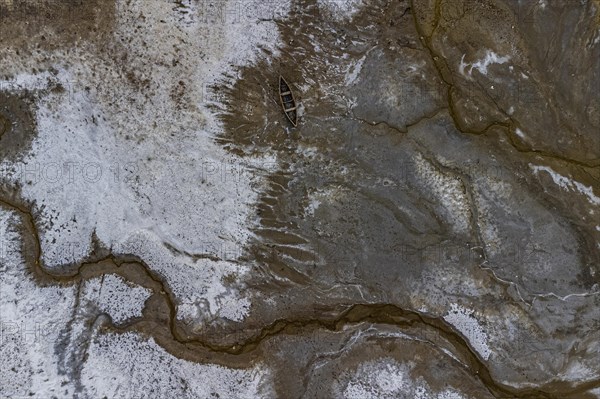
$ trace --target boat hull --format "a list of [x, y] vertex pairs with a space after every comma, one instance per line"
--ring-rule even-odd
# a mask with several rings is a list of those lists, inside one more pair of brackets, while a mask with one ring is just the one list
[[279, 81], [279, 91], [281, 103], [284, 112], [286, 116], [293, 126], [297, 126], [297, 109], [296, 102], [290, 87], [282, 76], [280, 76]]

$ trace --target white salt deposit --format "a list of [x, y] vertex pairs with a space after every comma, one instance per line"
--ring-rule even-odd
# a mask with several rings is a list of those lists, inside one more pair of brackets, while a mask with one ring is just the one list
[[585, 195], [590, 203], [597, 206], [600, 205], [600, 197], [596, 196], [591, 186], [587, 186], [577, 181], [559, 174], [549, 167], [529, 164], [530, 168], [533, 170], [534, 174], [538, 175], [542, 172], [546, 172], [552, 179], [554, 183], [566, 191], [573, 191]]
[[400, 363], [390, 358], [384, 358], [373, 361], [368, 361], [361, 364], [350, 377], [344, 387], [341, 380], [334, 383], [334, 389], [340, 392], [342, 397], [349, 399], [411, 398], [426, 399], [464, 399], [464, 396], [452, 389], [447, 389], [441, 392], [436, 392], [421, 378], [416, 378], [413, 374], [414, 363]]
[[[34, 392], [36, 398], [73, 397], [77, 391], [83, 397], [176, 397], [187, 398], [210, 397], [216, 393], [222, 397], [251, 398], [273, 398], [270, 370], [258, 363], [246, 370], [237, 370], [215, 365], [196, 364], [175, 358], [150, 340], [144, 339], [132, 333], [88, 336], [94, 330], [87, 322], [86, 310], [92, 305], [109, 314], [117, 322], [139, 315], [149, 291], [141, 287], [132, 286], [117, 275], [108, 275], [81, 283], [81, 305], [74, 310], [77, 286], [42, 288], [31, 280], [19, 250], [21, 237], [14, 230], [20, 219], [14, 213], [0, 209], [0, 235], [4, 250], [0, 263], [0, 322], [2, 330], [0, 336], [0, 356], [2, 363], [0, 370], [0, 397], [29, 397], [29, 392]], [[79, 381], [74, 381], [72, 373], [78, 366], [80, 356], [87, 355]]]
[[[63, 93], [44, 91], [37, 100], [36, 120], [38, 133], [29, 151], [20, 162], [1, 165], [9, 180], [22, 184], [22, 196], [35, 204], [45, 265], [52, 268], [81, 261], [89, 252], [93, 234], [108, 248], [137, 255], [145, 260], [151, 255], [162, 268], [166, 258], [177, 272], [163, 273], [168, 279], [178, 273], [177, 281], [168, 281], [176, 295], [198, 291], [190, 265], [194, 263], [184, 256], [173, 257], [165, 243], [183, 253], [218, 256], [225, 252], [239, 256], [251, 234], [255, 204], [265, 168], [275, 168], [278, 160], [270, 158], [242, 159], [228, 153], [212, 140], [222, 129], [205, 105], [221, 101], [207, 87], [221, 79], [222, 73], [256, 60], [261, 45], [276, 53], [279, 39], [276, 23], [269, 21], [257, 22], [269, 8], [242, 9], [239, 2], [220, 2], [216, 6], [225, 8], [206, 20], [193, 1], [181, 3], [187, 12], [183, 14], [171, 3], [158, 0], [119, 1], [114, 40], [120, 43], [129, 56], [127, 65], [119, 65], [92, 45], [83, 42], [66, 53], [62, 50], [44, 53], [38, 65], [35, 57], [23, 57], [11, 52], [0, 58], [0, 67], [13, 77], [12, 91], [29, 90], [23, 86], [55, 87], [58, 82], [67, 89]], [[211, 313], [223, 304], [223, 315], [239, 320], [248, 308], [248, 300], [241, 307], [241, 313], [231, 308], [240, 304], [223, 299], [209, 301]], [[231, 258], [213, 265], [216, 280], [225, 272], [236, 273], [236, 264], [225, 265]], [[142, 89], [129, 81], [122, 69], [129, 68], [146, 86]], [[51, 78], [47, 72], [25, 74], [22, 70], [42, 69], [51, 64], [58, 73]], [[289, 2], [282, 2], [276, 11], [284, 15], [288, 10]], [[163, 68], [158, 65], [171, 65], [175, 57], [177, 66]], [[227, 24], [213, 18], [227, 18]]]
[[152, 340], [145, 340], [134, 334], [128, 333], [121, 335], [101, 335], [94, 340], [88, 351], [89, 355], [82, 372], [82, 382], [89, 397], [129, 398], [133, 397], [140, 398], [174, 397], [181, 398], [207, 398], [212, 397], [249, 399], [254, 398], [271, 398], [275, 395], [270, 387], [271, 383], [270, 372], [260, 363], [246, 370], [235, 370], [216, 365], [207, 365], [194, 363], [176, 358], [167, 353]]
[[327, 12], [329, 17], [333, 18], [334, 20], [338, 20], [351, 19], [364, 5], [363, 0], [318, 0], [319, 7], [322, 11]]
[[423, 157], [419, 152], [413, 157], [416, 168], [417, 175], [429, 188], [447, 212], [448, 217], [455, 231], [461, 233], [468, 232], [470, 216], [469, 201], [466, 195], [463, 191], [463, 185], [461, 181], [445, 174], [440, 171]]
[[[144, 252], [144, 258], [148, 265], [168, 281], [170, 289], [176, 293], [177, 311], [177, 318], [185, 321], [191, 327], [201, 328], [209, 320], [219, 317], [240, 322], [248, 313], [250, 309], [250, 299], [241, 296], [238, 290], [226, 286], [224, 279], [228, 276], [234, 276], [236, 280], [241, 280], [251, 272], [250, 266], [242, 265], [226, 261], [215, 261], [208, 259], [193, 260], [185, 256], [178, 256], [164, 250], [164, 246], [160, 244], [153, 232], [145, 230], [134, 232], [124, 241], [115, 246], [115, 253], [135, 253]], [[220, 248], [205, 247], [206, 251], [225, 259], [239, 257], [238, 248], [224, 246]]]
[[151, 296], [151, 291], [142, 287], [133, 285], [126, 282], [122, 277], [113, 274], [109, 274], [86, 281], [84, 285], [82, 294], [85, 299], [96, 304], [102, 313], [106, 313], [111, 316], [114, 323], [118, 324], [133, 318], [142, 316], [142, 312], [145, 302]]
[[500, 56], [493, 51], [487, 49], [485, 56], [481, 59], [472, 63], [468, 63], [464, 62], [465, 55], [462, 56], [460, 65], [459, 66], [459, 72], [464, 76], [471, 77], [473, 70], [474, 69], [478, 70], [481, 74], [486, 75], [488, 74], [488, 66], [495, 64], [505, 64], [510, 60], [510, 56]]
[[477, 319], [473, 316], [474, 312], [473, 310], [469, 310], [457, 304], [452, 304], [450, 309], [444, 317], [444, 320], [453, 325], [457, 330], [461, 332], [471, 345], [484, 360], [487, 360], [492, 353], [488, 343], [488, 338], [487, 334]]
[[59, 374], [55, 352], [55, 345], [59, 340], [61, 331], [67, 324], [75, 302], [75, 287], [40, 287], [32, 281], [27, 273], [24, 261], [20, 253], [21, 237], [14, 229], [20, 222], [18, 214], [0, 208], [0, 237], [2, 241], [3, 251], [0, 261], [0, 356], [2, 367], [0, 367], [0, 397], [26, 397], [31, 390], [39, 397], [66, 397], [72, 388], [69, 376]]
[[362, 69], [363, 64], [367, 56], [367, 54], [364, 55], [364, 56], [359, 59], [356, 63], [350, 67], [346, 73], [345, 80], [346, 85], [348, 86], [354, 84], [357, 80], [360, 73]]

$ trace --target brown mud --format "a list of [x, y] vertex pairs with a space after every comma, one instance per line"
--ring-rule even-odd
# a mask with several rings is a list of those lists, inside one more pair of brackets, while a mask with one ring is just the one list
[[[492, 104], [480, 124], [465, 121], [465, 115], [471, 110], [461, 94], [461, 88], [446, 60], [436, 49], [433, 40], [443, 21], [443, 1], [430, 1], [431, 8], [415, 1], [381, 2], [360, 12], [354, 19], [356, 26], [341, 33], [339, 27], [329, 26], [314, 0], [297, 3], [289, 18], [277, 23], [284, 45], [277, 57], [266, 52], [257, 65], [240, 70], [241, 77], [227, 94], [232, 105], [220, 110], [226, 131], [217, 141], [227, 150], [242, 156], [274, 152], [281, 161], [281, 170], [268, 176], [269, 184], [256, 207], [261, 226], [254, 231], [259, 237], [248, 250], [248, 257], [259, 264], [262, 273], [253, 284], [276, 297], [284, 297], [287, 288], [329, 284], [330, 280], [319, 281], [319, 277], [345, 268], [353, 259], [340, 260], [333, 247], [345, 244], [335, 236], [327, 237], [330, 246], [323, 252], [311, 250], [324, 242], [316, 230], [303, 220], [308, 192], [315, 187], [336, 184], [390, 209], [394, 207], [386, 198], [352, 185], [353, 173], [365, 165], [354, 159], [349, 147], [363, 144], [367, 134], [391, 146], [408, 145], [407, 133], [416, 126], [447, 112], [455, 129], [466, 135], [482, 136], [482, 140], [502, 141], [505, 137], [511, 151], [518, 153], [524, 163], [540, 159], [574, 173], [579, 181], [598, 187], [600, 160], [574, 150], [565, 155], [550, 147], [539, 149], [522, 142], [514, 133], [517, 123]], [[113, 273], [154, 292], [146, 303], [142, 317], [117, 326], [109, 322], [100, 327], [107, 332], [120, 333], [132, 331], [154, 338], [159, 345], [176, 357], [197, 362], [208, 362], [242, 368], [264, 359], [274, 359], [277, 352], [289, 350], [286, 339], [311, 335], [315, 331], [342, 332], [351, 327], [382, 325], [417, 334], [436, 334], [441, 345], [459, 359], [456, 364], [484, 386], [494, 398], [587, 398], [586, 391], [600, 386], [600, 381], [594, 380], [576, 384], [558, 382], [527, 389], [515, 389], [497, 382], [490, 372], [488, 363], [481, 358], [462, 334], [443, 319], [369, 296], [363, 303], [350, 296], [345, 300], [324, 300], [320, 307], [295, 297], [290, 305], [264, 317], [253, 314], [249, 323], [196, 336], [176, 318], [177, 300], [163, 279], [140, 258], [113, 255], [99, 243], [86, 261], [63, 269], [64, 275], [53, 274], [43, 266], [39, 234], [31, 204], [24, 204], [16, 190], [7, 188], [0, 191], [0, 205], [18, 213], [23, 221], [23, 252], [32, 278], [40, 285], [73, 285], [97, 276]], [[344, 76], [329, 69], [345, 53], [356, 59], [378, 45], [385, 52], [395, 45], [427, 59], [437, 72], [431, 79], [429, 110], [399, 121], [373, 120], [375, 114], [357, 115], [322, 85], [334, 91], [344, 86]], [[0, 114], [0, 154], [4, 160], [23, 152], [35, 131], [30, 105], [24, 100], [0, 93], [0, 102], [6, 111]], [[285, 75], [303, 108], [297, 129], [291, 128], [278, 103], [277, 76]], [[111, 12], [107, 2], [94, 2], [88, 6], [78, 5], [81, 22], [91, 38], [99, 26], [110, 26]], [[426, 238], [435, 242], [453, 233], [437, 215], [434, 205], [424, 201], [421, 210], [431, 225]], [[437, 168], [460, 179], [471, 203], [475, 195], [468, 175], [435, 162], [432, 156], [426, 156]], [[64, 21], [48, 19], [48, 30], [74, 40], [79, 31], [74, 27], [63, 29]], [[300, 32], [308, 27], [318, 29], [319, 41], [328, 52], [329, 64], [324, 64], [313, 39]], [[585, 244], [589, 265], [598, 259], [593, 238], [586, 237], [586, 227], [580, 227], [578, 233]], [[407, 230], [418, 236], [424, 227], [415, 225], [408, 216], [397, 211], [395, 217]], [[361, 226], [351, 217], [353, 209], [345, 209], [341, 212], [347, 220], [326, 233], [344, 228], [360, 230]], [[351, 176], [346, 178], [324, 171], [348, 168]], [[477, 243], [483, 247], [475, 221], [478, 216], [475, 209], [472, 221]], [[286, 374], [285, 364], [274, 362], [276, 373]], [[45, 47], [59, 46], [61, 40], [47, 40]], [[585, 275], [588, 287], [597, 282], [591, 275]], [[306, 148], [316, 148], [319, 155], [307, 155]], [[23, 120], [19, 127], [10, 129], [13, 120]], [[15, 10], [3, 12], [27, 12], [27, 5]], [[314, 270], [322, 263], [327, 264], [326, 271]], [[324, 47], [327, 42], [336, 42], [336, 46]], [[287, 392], [281, 382], [278, 392]], [[266, 276], [272, 276], [270, 281], [259, 281]], [[558, 201], [552, 205], [560, 207], [565, 205]], [[272, 345], [277, 338], [284, 341]], [[577, 226], [577, 217], [570, 221]]]
[[[444, 320], [401, 308], [392, 304], [347, 304], [345, 310], [334, 317], [302, 319], [282, 319], [263, 327], [258, 335], [231, 345], [221, 345], [217, 343], [182, 337], [176, 326], [176, 305], [167, 286], [142, 260], [124, 256], [115, 256], [99, 250], [91, 256], [98, 259], [81, 263], [76, 272], [69, 276], [51, 274], [42, 266], [39, 236], [31, 213], [25, 206], [5, 199], [14, 195], [2, 194], [1, 206], [18, 213], [23, 220], [22, 231], [24, 236], [22, 252], [28, 265], [31, 276], [40, 286], [55, 285], [67, 286], [106, 274], [116, 274], [133, 283], [152, 290], [153, 294], [146, 303], [142, 318], [117, 326], [107, 323], [101, 327], [108, 332], [121, 333], [132, 331], [154, 338], [159, 345], [176, 357], [197, 362], [210, 362], [233, 367], [247, 367], [258, 360], [269, 356], [261, 351], [262, 344], [275, 336], [284, 336], [310, 334], [311, 330], [341, 331], [351, 325], [388, 325], [401, 329], [433, 329], [451, 346], [451, 350], [472, 375], [476, 375], [495, 397], [506, 398], [545, 398], [574, 397], [595, 386], [598, 382], [590, 382], [574, 387], [566, 387], [562, 384], [541, 389], [530, 389], [516, 390], [495, 382], [481, 359], [461, 334]], [[320, 309], [325, 314], [333, 309]]]

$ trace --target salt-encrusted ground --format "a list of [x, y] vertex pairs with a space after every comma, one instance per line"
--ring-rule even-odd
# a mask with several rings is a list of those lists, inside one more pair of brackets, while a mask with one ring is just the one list
[[[1, 397], [191, 397], [600, 398], [600, 286], [600, 134], [600, 14], [598, 1], [446, 2], [408, 1], [300, 1], [277, 3], [180, 1], [95, 1], [74, 4], [30, 1], [0, 3], [0, 241]], [[276, 87], [279, 74], [287, 77], [299, 102], [300, 125], [293, 130], [281, 113]]]
[[[277, 50], [278, 35], [273, 22], [256, 23], [260, 15], [251, 14], [222, 25], [222, 21], [206, 22], [191, 4], [185, 19], [168, 1], [118, 3], [111, 40], [116, 43], [83, 43], [79, 46], [36, 54], [16, 54], [14, 49], [8, 48], [2, 61], [2, 69], [9, 78], [2, 83], [10, 94], [36, 93], [35, 123], [38, 130], [29, 150], [16, 162], [3, 162], [4, 180], [20, 186], [23, 199], [34, 204], [32, 211], [37, 214], [44, 263], [47, 268], [57, 270], [86, 259], [91, 252], [93, 237], [116, 254], [124, 253], [138, 256], [169, 281], [169, 286], [187, 309], [181, 317], [203, 319], [219, 315], [221, 302], [238, 308], [223, 310], [224, 316], [241, 320], [249, 307], [247, 300], [236, 296], [235, 289], [218, 288], [223, 274], [232, 274], [240, 284], [250, 267], [231, 263], [238, 259], [251, 232], [249, 228], [253, 221], [252, 205], [262, 184], [260, 175], [276, 167], [278, 160], [269, 154], [243, 160], [228, 153], [213, 141], [220, 128], [213, 115], [205, 109], [212, 101], [213, 85], [229, 85], [222, 75], [233, 68], [252, 62], [258, 45]], [[234, 17], [226, 11], [215, 12], [215, 18]], [[128, 63], [114, 62], [120, 56], [130, 59]], [[252, 32], [241, 40], [241, 32]], [[65, 88], [59, 92], [51, 90], [58, 86]]]
[[[277, 166], [277, 160], [269, 154], [250, 160], [231, 155], [213, 141], [221, 128], [207, 107], [218, 99], [218, 87], [234, 82], [222, 75], [256, 59], [258, 45], [277, 51], [278, 33], [273, 22], [257, 22], [267, 10], [257, 6], [245, 12], [236, 1], [217, 5], [224, 10], [199, 10], [197, 2], [181, 3], [182, 10], [169, 2], [122, 2], [115, 3], [111, 31], [100, 42], [91, 37], [76, 43], [61, 43], [61, 33], [43, 15], [60, 13], [59, 3], [30, 3], [34, 17], [48, 24], [32, 27], [33, 33], [26, 48], [46, 39], [57, 45], [50, 50], [22, 51], [20, 42], [8, 43], [2, 55], [2, 91], [13, 96], [34, 96], [33, 122], [36, 129], [28, 148], [15, 159], [2, 159], [2, 182], [19, 188], [22, 201], [32, 204], [31, 212], [36, 215], [44, 266], [53, 273], [72, 273], [72, 268], [91, 256], [93, 241], [117, 254], [137, 255], [166, 282], [178, 304], [178, 316], [190, 325], [225, 320], [242, 321], [252, 304], [237, 292], [252, 265], [238, 263], [253, 222], [252, 205], [261, 186], [261, 175]], [[140, 315], [149, 292], [110, 274], [85, 281], [76, 294], [73, 288], [50, 287], [41, 291], [26, 278], [17, 249], [11, 247], [3, 270], [21, 267], [4, 277], [2, 295], [3, 323], [38, 322], [43, 326], [54, 323], [45, 343], [56, 342], [58, 335], [71, 335], [63, 348], [45, 347], [43, 353], [21, 354], [3, 363], [2, 372], [18, 376], [2, 395], [34, 393], [40, 397], [71, 395], [74, 390], [89, 396], [129, 397], [134, 391], [147, 387], [150, 377], [129, 386], [130, 377], [107, 358], [101, 349], [90, 345], [85, 366], [73, 364], [84, 360], [67, 358], [84, 344], [77, 335], [89, 327], [85, 316], [73, 316], [77, 312], [106, 313], [116, 325]], [[158, 349], [139, 338], [126, 336], [112, 343], [109, 335], [103, 340], [121, 353], [124, 359], [142, 359], [147, 351], [147, 370], [160, 369]], [[226, 378], [227, 368], [202, 367], [192, 370], [190, 375], [212, 373], [215, 393], [221, 383], [229, 396], [238, 391], [227, 385], [237, 372]], [[125, 378], [124, 387], [115, 387], [98, 369]], [[206, 385], [186, 393], [191, 397], [205, 397], [213, 391]], [[16, 20], [21, 15], [17, 5], [5, 4], [1, 9]], [[54, 311], [41, 320], [29, 317], [41, 311], [46, 302]], [[71, 371], [59, 378], [60, 368], [84, 368], [75, 382]], [[252, 386], [260, 377], [239, 370], [239, 378], [248, 378]], [[74, 16], [80, 9], [65, 17], [65, 24], [81, 22]], [[23, 367], [13, 371], [9, 362], [23, 362]], [[6, 235], [4, 243], [19, 244]], [[54, 298], [57, 294], [64, 300], [64, 307]], [[289, 6], [278, 4], [280, 14]], [[153, 389], [168, 389], [156, 382]], [[63, 380], [71, 383], [60, 389]], [[181, 387], [179, 379], [171, 386]]]
[[123, 335], [97, 334], [99, 326], [107, 315], [117, 325], [142, 316], [141, 311], [149, 294], [148, 290], [124, 281], [120, 277], [110, 274], [88, 280], [69, 287], [40, 287], [35, 284], [20, 253], [22, 240], [17, 230], [22, 221], [17, 213], [3, 208], [0, 212], [0, 236], [3, 242], [0, 314], [2, 318], [2, 340], [0, 348], [2, 357], [0, 396], [5, 397], [104, 397], [117, 398], [171, 396], [195, 398], [212, 396], [250, 398], [269, 394], [269, 373], [266, 366], [258, 365], [248, 370], [236, 370], [216, 365], [200, 365], [177, 359], [158, 346], [153, 340], [128, 333]]
[[60, 386], [69, 381], [69, 376], [60, 375], [58, 368], [58, 358], [55, 354], [54, 343], [58, 341], [62, 330], [67, 326], [75, 301], [75, 287], [64, 288], [60, 287], [39, 288], [27, 275], [25, 263], [20, 253], [21, 238], [16, 229], [20, 222], [18, 214], [3, 207], [0, 213], [0, 237], [2, 237], [2, 272], [0, 291], [2, 295], [0, 306], [0, 313], [2, 320], [2, 344], [0, 348], [2, 352], [2, 366], [0, 370], [2, 382], [0, 395], [4, 397], [24, 397], [31, 393], [40, 397], [62, 394], [63, 390]]

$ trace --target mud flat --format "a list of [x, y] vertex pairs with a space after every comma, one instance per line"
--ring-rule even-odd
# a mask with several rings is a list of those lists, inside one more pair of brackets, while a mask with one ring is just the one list
[[[0, 239], [1, 397], [135, 397], [554, 398], [600, 398], [600, 99], [600, 4], [596, 1], [345, 1], [306, 1], [279, 2], [275, 7], [251, 2], [137, 1], [0, 3]], [[281, 109], [278, 76], [284, 76], [296, 99], [298, 124], [294, 128]]]

